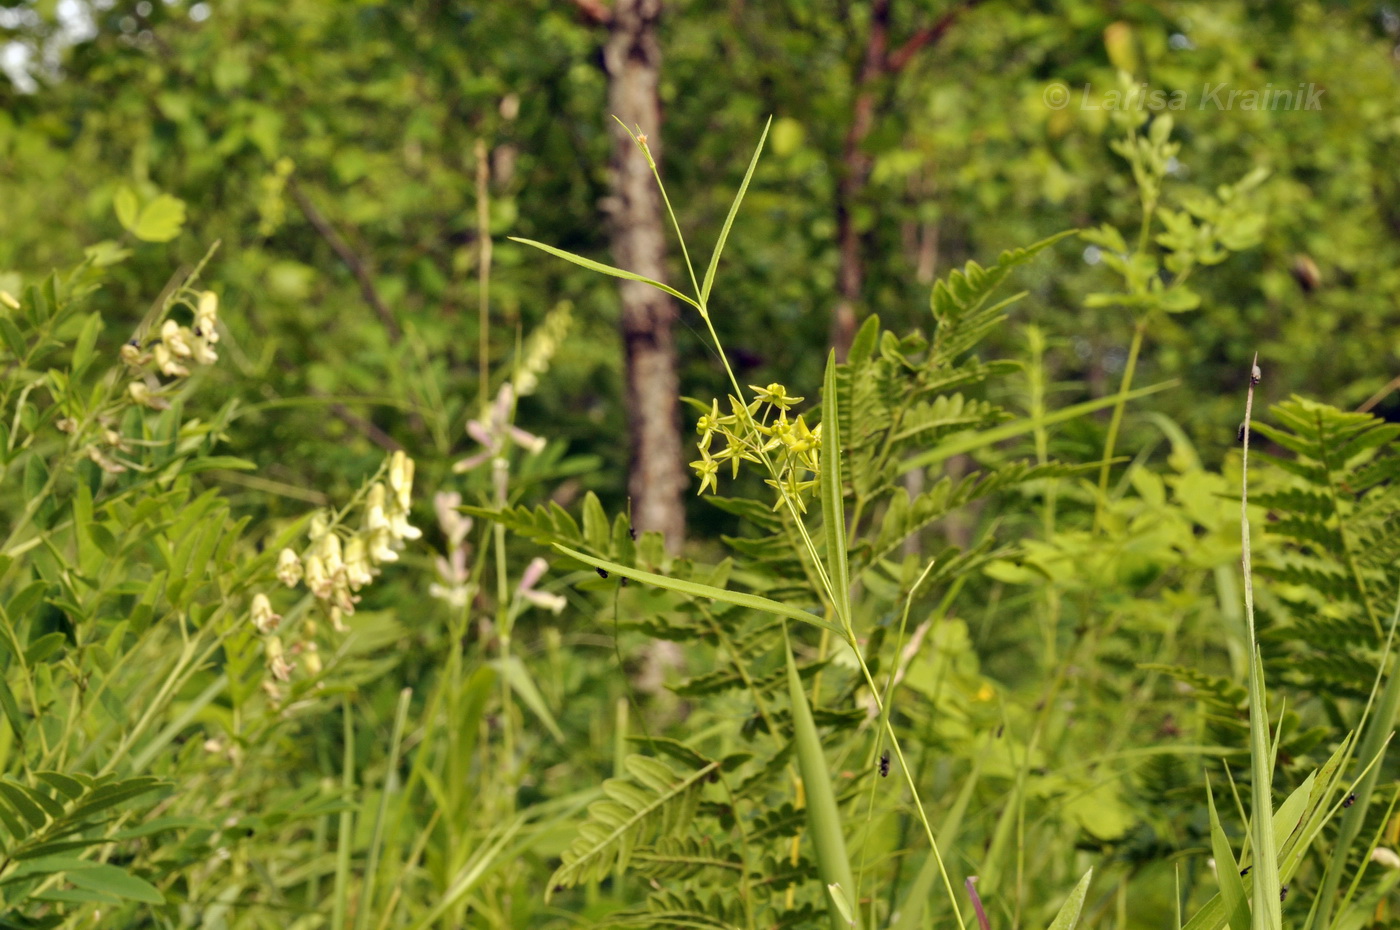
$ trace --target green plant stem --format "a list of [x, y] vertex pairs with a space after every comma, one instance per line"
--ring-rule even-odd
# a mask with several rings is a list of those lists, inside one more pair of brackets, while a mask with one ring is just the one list
[[1150, 316], [1144, 315], [1138, 322], [1134, 330], [1116, 401], [1114, 405], [1101, 464], [1098, 485], [1098, 499], [1095, 512], [1094, 531], [1098, 532], [1101, 528], [1108, 501], [1107, 497], [1110, 468], [1127, 398], [1135, 372], [1136, 365]]
[[1259, 380], [1256, 354], [1251, 373], [1246, 403], [1243, 434], [1241, 504], [1242, 562], [1249, 656], [1250, 728], [1252, 795], [1251, 836], [1254, 846], [1252, 927], [1256, 930], [1280, 930], [1282, 923], [1279, 895], [1280, 881], [1272, 820], [1272, 789], [1273, 757], [1270, 748], [1268, 716], [1263, 679], [1262, 663], [1257, 644], [1253, 596], [1250, 529], [1248, 515], [1248, 456], [1254, 389]]
[[384, 841], [384, 834], [388, 819], [388, 810], [392, 787], [397, 778], [397, 770], [412, 692], [412, 688], [403, 688], [400, 693], [395, 715], [383, 785], [381, 791], [357, 907], [355, 930], [367, 930], [371, 914], [379, 860]]
[[489, 338], [490, 324], [489, 301], [489, 285], [492, 251], [489, 214], [489, 171], [485, 141], [478, 138], [475, 144], [478, 254], [478, 312], [479, 316], [478, 363], [478, 404], [488, 403], [489, 383]]
[[342, 765], [342, 783], [343, 801], [346, 806], [339, 816], [331, 927], [346, 928], [346, 914], [348, 909], [351, 855], [353, 851], [353, 830], [354, 814], [350, 799], [354, 793], [355, 783], [354, 765], [355, 757], [354, 723], [349, 694], [342, 696], [342, 706], [344, 745]]

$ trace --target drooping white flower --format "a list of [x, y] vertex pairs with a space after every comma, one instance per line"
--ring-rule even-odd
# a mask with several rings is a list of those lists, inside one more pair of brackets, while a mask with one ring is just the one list
[[440, 491], [434, 495], [434, 507], [439, 524], [451, 548], [460, 547], [472, 526], [472, 518], [464, 516], [456, 510], [462, 503], [461, 493], [454, 491], [448, 492]]
[[194, 334], [187, 328], [181, 326], [174, 321], [167, 319], [162, 325], [160, 336], [162, 342], [173, 355], [183, 358], [193, 357], [193, 352], [190, 343]]
[[532, 453], [539, 453], [546, 447], [547, 441], [514, 425], [510, 420], [515, 397], [512, 385], [508, 383], [502, 385], [495, 400], [483, 421], [475, 419], [469, 421], [466, 428], [469, 435], [484, 447], [482, 451], [454, 464], [454, 471], [458, 473], [468, 471], [493, 458], [500, 456], [511, 443], [515, 444]]
[[161, 373], [169, 377], [188, 377], [189, 369], [180, 363], [175, 355], [163, 341], [154, 345], [154, 358]]
[[517, 587], [517, 593], [527, 601], [535, 606], [541, 607], [557, 614], [563, 610], [567, 603], [564, 597], [539, 590], [535, 587], [549, 566], [543, 558], [536, 557], [526, 568]]
[[327, 571], [325, 565], [317, 554], [311, 554], [304, 561], [305, 579], [307, 586], [317, 598], [324, 599], [330, 597], [334, 584], [334, 580]]
[[373, 579], [373, 567], [369, 559], [368, 549], [363, 534], [357, 534], [351, 538], [346, 545], [344, 558], [345, 564], [346, 581], [352, 590], [358, 590]]
[[1393, 869], [1400, 869], [1400, 855], [1390, 848], [1377, 846], [1371, 853], [1371, 861], [1386, 868]]
[[276, 630], [280, 624], [281, 616], [275, 613], [266, 594], [259, 592], [253, 596], [250, 610], [251, 620], [260, 633], [266, 635]]
[[276, 573], [279, 580], [288, 587], [294, 587], [302, 577], [302, 564], [296, 552], [289, 548], [283, 548], [279, 554], [278, 559]]

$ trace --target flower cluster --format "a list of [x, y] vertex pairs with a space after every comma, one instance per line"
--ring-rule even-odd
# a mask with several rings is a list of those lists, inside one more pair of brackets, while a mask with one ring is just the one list
[[542, 322], [531, 334], [527, 341], [518, 366], [512, 375], [516, 396], [524, 396], [533, 393], [538, 384], [538, 377], [545, 372], [558, 348], [562, 343], [571, 326], [572, 305], [567, 302], [562, 302], [547, 314]]
[[462, 503], [461, 493], [440, 491], [434, 495], [434, 506], [438, 521], [447, 543], [448, 557], [436, 556], [435, 567], [440, 582], [429, 584], [429, 594], [444, 601], [454, 608], [463, 608], [473, 596], [475, 586], [471, 583], [467, 560], [471, 546], [465, 541], [473, 523], [472, 518], [462, 515], [457, 509]]
[[[120, 460], [119, 455], [131, 452], [132, 447], [118, 431], [116, 419], [108, 414], [100, 414], [97, 418], [96, 442], [89, 444], [83, 453], [105, 472], [116, 474], [128, 471], [127, 465]], [[71, 417], [64, 417], [57, 421], [56, 426], [60, 431], [71, 434], [77, 433], [81, 428], [79, 422]]]
[[517, 426], [512, 422], [515, 394], [513, 385], [508, 382], [502, 385], [495, 400], [479, 419], [471, 419], [466, 426], [467, 433], [483, 447], [481, 451], [454, 464], [453, 471], [460, 474], [474, 469], [486, 462], [503, 456], [511, 445], [516, 445], [533, 454], [543, 451], [547, 443], [546, 439], [534, 435]]
[[[219, 358], [213, 346], [218, 342], [218, 297], [212, 291], [198, 293], [190, 325], [183, 325], [170, 318], [163, 319], [154, 337], [146, 338], [138, 335], [123, 346], [120, 352], [122, 360], [136, 373], [127, 388], [130, 398], [139, 404], [158, 410], [168, 409], [170, 405], [164, 396], [171, 384], [190, 375], [190, 364], [211, 365]], [[160, 375], [172, 380], [164, 384], [160, 380]]]
[[[401, 451], [395, 451], [387, 462], [387, 481], [374, 480], [360, 503], [359, 528], [349, 531], [351, 508], [330, 518], [320, 512], [313, 516], [308, 530], [309, 544], [301, 552], [286, 547], [279, 553], [275, 575], [287, 588], [303, 584], [323, 607], [332, 626], [337, 632], [345, 632], [344, 618], [353, 614], [360, 598], [358, 592], [378, 574], [383, 563], [397, 561], [406, 541], [421, 538], [422, 532], [408, 522], [415, 463]], [[259, 592], [252, 600], [251, 620], [264, 639], [264, 651], [269, 672], [276, 682], [288, 681], [294, 667], [277, 632], [282, 618], [274, 612], [268, 595]], [[312, 677], [321, 670], [314, 641], [315, 623], [308, 621], [302, 628], [303, 640], [289, 651], [301, 657], [303, 669]]]
[[[756, 393], [755, 399], [747, 405], [733, 396], [729, 397], [731, 413], [721, 416], [717, 399], [712, 402], [711, 410], [700, 417], [697, 426], [701, 459], [690, 464], [701, 479], [700, 494], [709, 488], [717, 492], [719, 467], [726, 462], [731, 465], [731, 477], [736, 477], [742, 460], [767, 466], [771, 473], [765, 482], [780, 492], [778, 507], [786, 497], [801, 511], [806, 512], [802, 492], [817, 493], [821, 427], [809, 428], [801, 414], [790, 420], [789, 410], [805, 398], [789, 396], [784, 385], [774, 383], [764, 387], [750, 386]], [[722, 439], [723, 445], [714, 448], [716, 436]]]

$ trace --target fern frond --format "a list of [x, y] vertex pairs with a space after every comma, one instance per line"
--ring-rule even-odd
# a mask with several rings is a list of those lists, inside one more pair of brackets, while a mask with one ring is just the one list
[[692, 877], [706, 870], [719, 870], [718, 881], [731, 881], [734, 875], [745, 870], [742, 858], [731, 847], [713, 845], [706, 840], [680, 839], [663, 839], [654, 845], [637, 848], [632, 857], [633, 868], [642, 875], [658, 880], [678, 880]]
[[872, 547], [869, 562], [883, 559], [899, 548], [909, 536], [972, 501], [1029, 481], [1072, 475], [1083, 468], [1056, 464], [1039, 465], [1028, 462], [1014, 462], [989, 473], [975, 472], [957, 480], [945, 476], [913, 500], [903, 488], [897, 489], [891, 496], [887, 510]]
[[587, 819], [580, 829], [579, 835], [561, 856], [561, 864], [550, 879], [548, 897], [554, 888], [571, 886], [605, 877], [614, 867], [626, 868], [636, 847], [656, 834], [671, 835], [690, 823], [695, 813], [701, 790], [707, 779], [719, 770], [719, 762], [712, 762], [689, 774], [679, 775], [660, 760], [633, 754], [624, 763], [630, 778], [610, 778], [603, 787], [606, 798], [589, 806]]
[[971, 260], [961, 271], [955, 270], [945, 280], [936, 284], [931, 295], [930, 308], [938, 325], [930, 352], [931, 367], [938, 367], [948, 363], [979, 341], [1001, 319], [1000, 312], [1005, 303], [987, 308], [986, 301], [1012, 270], [1073, 232], [1068, 230], [1026, 247], [1003, 252], [996, 265], [986, 269]]
[[680, 927], [704, 930], [739, 930], [743, 925], [742, 907], [718, 892], [703, 896], [689, 890], [677, 891], [661, 890], [649, 895], [645, 908], [620, 912], [609, 916], [602, 926], [613, 927]]

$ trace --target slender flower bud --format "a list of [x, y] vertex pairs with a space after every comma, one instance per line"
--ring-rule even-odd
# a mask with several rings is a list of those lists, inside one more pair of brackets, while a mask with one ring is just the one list
[[264, 643], [264, 649], [267, 667], [274, 678], [284, 683], [289, 680], [292, 667], [286, 660], [284, 647], [280, 637], [270, 636]]
[[216, 343], [220, 340], [217, 331], [218, 307], [218, 297], [213, 291], [205, 291], [200, 294], [194, 318], [194, 326], [195, 334], [209, 343]]
[[407, 457], [403, 450], [397, 450], [391, 455], [389, 474], [389, 484], [395, 493], [395, 502], [400, 510], [407, 512], [411, 507], [411, 493], [415, 467], [413, 460]]
[[302, 666], [308, 677], [317, 677], [321, 672], [323, 667], [316, 643], [309, 642], [304, 644], [304, 650], [300, 658]]

